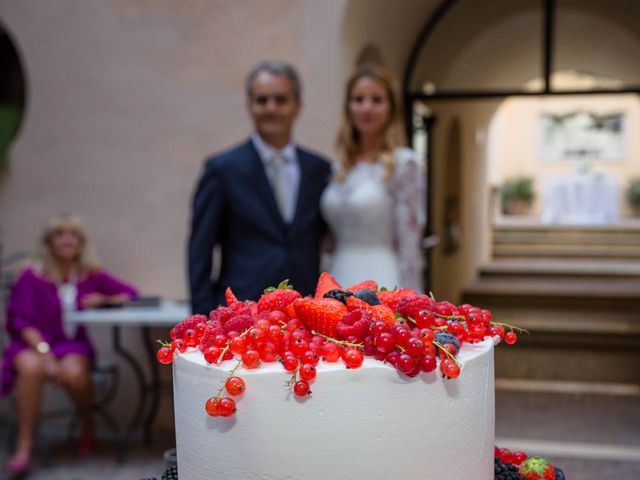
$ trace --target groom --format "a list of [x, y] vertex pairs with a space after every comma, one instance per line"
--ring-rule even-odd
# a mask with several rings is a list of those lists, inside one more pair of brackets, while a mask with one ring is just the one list
[[[246, 142], [208, 159], [193, 199], [191, 230], [188, 252], [190, 290], [193, 313], [207, 313], [225, 300], [224, 291], [229, 286], [240, 300], [258, 299], [265, 287], [275, 285], [287, 278], [303, 295], [313, 292], [319, 270], [319, 241], [326, 227], [319, 214], [320, 196], [330, 177], [330, 166], [326, 160], [295, 145], [291, 139], [293, 125], [302, 105], [300, 80], [294, 68], [287, 63], [270, 61], [261, 63], [252, 69], [246, 79], [247, 105], [255, 130]], [[212, 279], [212, 253], [214, 246], [219, 246], [221, 255], [218, 275]]]

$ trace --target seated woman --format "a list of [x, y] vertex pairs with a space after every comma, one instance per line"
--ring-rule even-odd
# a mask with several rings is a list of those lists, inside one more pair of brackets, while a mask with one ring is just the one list
[[33, 432], [39, 413], [44, 381], [50, 381], [66, 389], [81, 414], [81, 436], [78, 446], [79, 453], [91, 453], [94, 445], [94, 428], [91, 410], [93, 395], [90, 373], [94, 357], [94, 350], [84, 327], [64, 325], [63, 311], [122, 304], [137, 295], [134, 288], [103, 271], [87, 240], [82, 224], [76, 216], [64, 214], [52, 218], [47, 222], [31, 264], [21, 273], [12, 289], [7, 308], [7, 330], [11, 338], [3, 356], [1, 394], [7, 394], [15, 387], [18, 429], [16, 451], [7, 464], [7, 470], [14, 475], [28, 471], [32, 453]]

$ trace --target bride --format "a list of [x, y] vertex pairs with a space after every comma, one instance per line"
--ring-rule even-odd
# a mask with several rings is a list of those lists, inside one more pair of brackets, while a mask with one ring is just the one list
[[335, 239], [335, 248], [329, 272], [345, 287], [367, 279], [374, 279], [381, 288], [407, 287], [421, 292], [421, 253], [419, 248], [425, 208], [423, 160], [412, 150], [403, 146], [403, 134], [398, 105], [393, 93], [393, 82], [389, 72], [377, 66], [367, 65], [358, 68], [347, 83], [342, 123], [338, 133], [337, 147], [342, 157], [334, 177], [321, 198], [321, 209]]

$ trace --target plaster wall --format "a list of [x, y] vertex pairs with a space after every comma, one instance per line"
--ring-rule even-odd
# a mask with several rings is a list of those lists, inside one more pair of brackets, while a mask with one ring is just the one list
[[537, 194], [532, 210], [533, 215], [540, 215], [543, 195], [545, 185], [554, 178], [562, 178], [574, 173], [582, 162], [577, 160], [545, 161], [540, 159], [540, 131], [539, 120], [542, 113], [564, 114], [577, 111], [588, 111], [603, 114], [621, 111], [625, 117], [625, 157], [620, 160], [598, 160], [590, 161], [592, 170], [615, 178], [619, 186], [619, 204], [621, 215], [631, 215], [631, 209], [623, 195], [629, 179], [640, 176], [640, 139], [633, 133], [640, 129], [640, 98], [635, 94], [626, 95], [572, 96], [537, 98], [509, 98], [501, 105], [497, 114], [498, 120], [501, 124], [500, 134], [491, 137], [497, 144], [495, 154], [489, 162], [496, 165], [490, 168], [499, 173], [495, 185], [497, 186], [507, 179], [520, 176], [530, 176], [534, 178], [534, 187]]
[[[0, 24], [10, 35], [20, 55], [27, 80], [27, 104], [22, 128], [11, 151], [11, 170], [0, 182], [0, 237], [5, 253], [31, 248], [45, 218], [61, 211], [73, 211], [83, 215], [90, 235], [107, 269], [139, 286], [141, 293], [186, 300], [185, 245], [187, 237], [192, 192], [205, 157], [245, 139], [252, 128], [245, 110], [244, 79], [247, 71], [257, 62], [266, 58], [286, 59], [298, 67], [304, 82], [304, 109], [297, 125], [296, 137], [301, 144], [330, 155], [339, 112], [340, 93], [345, 72], [342, 45], [345, 1], [282, 0], [231, 2], [220, 0], [155, 1], [103, 0], [69, 1], [12, 0], [0, 3]], [[92, 333], [102, 360], [112, 360], [109, 329], [97, 327]], [[128, 412], [136, 392], [127, 388], [117, 397], [117, 411]], [[124, 331], [124, 346], [135, 351], [141, 350], [137, 331]], [[172, 430], [172, 418], [165, 404], [160, 423]], [[154, 329], [153, 338], [167, 338], [169, 329]], [[124, 369], [123, 385], [132, 385], [130, 374]]]

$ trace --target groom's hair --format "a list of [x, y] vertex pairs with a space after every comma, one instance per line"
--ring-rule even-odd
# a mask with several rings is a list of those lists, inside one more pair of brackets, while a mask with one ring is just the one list
[[250, 70], [245, 81], [245, 87], [247, 96], [251, 98], [253, 82], [259, 73], [266, 72], [276, 75], [284, 75], [290, 80], [293, 86], [295, 95], [297, 100], [300, 100], [302, 95], [302, 85], [299, 76], [294, 66], [284, 61], [268, 60], [259, 63]]

